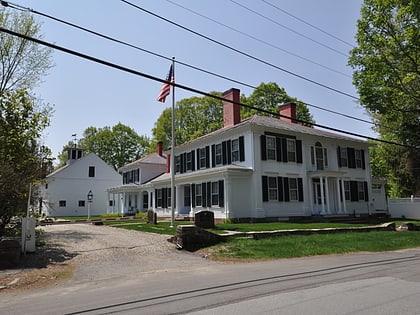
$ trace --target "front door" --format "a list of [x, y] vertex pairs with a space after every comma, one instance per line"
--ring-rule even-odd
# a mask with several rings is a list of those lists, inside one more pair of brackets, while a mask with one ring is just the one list
[[[312, 182], [313, 188], [313, 197], [314, 213], [317, 214], [321, 213], [322, 211], [322, 197], [320, 180], [318, 179], [313, 179], [313, 184]], [[324, 194], [323, 199], [324, 197], [323, 203], [324, 201], [324, 210], [325, 208], [326, 203], [325, 194], [325, 184], [323, 181], [323, 186]]]

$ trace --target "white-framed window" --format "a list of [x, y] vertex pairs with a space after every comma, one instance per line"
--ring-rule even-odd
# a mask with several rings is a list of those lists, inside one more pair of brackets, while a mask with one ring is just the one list
[[351, 200], [350, 189], [350, 181], [344, 181], [344, 190], [345, 200]]
[[211, 185], [211, 201], [212, 205], [219, 205], [219, 182], [212, 182]]
[[200, 148], [199, 151], [199, 156], [200, 168], [206, 168], [206, 149], [204, 148]]
[[365, 189], [364, 182], [358, 181], [357, 184], [358, 200], [363, 200], [364, 202], [365, 198]]
[[181, 170], [181, 160], [180, 156], [175, 156], [175, 173], [179, 173]]
[[59, 200], [59, 207], [66, 207], [66, 200]]
[[81, 207], [85, 207], [85, 200], [79, 200], [78, 202], [78, 206]]
[[277, 201], [278, 199], [277, 177], [268, 177], [268, 196], [269, 200], [273, 200]]
[[192, 170], [192, 152], [187, 152], [186, 155], [186, 169], [188, 170]]
[[276, 137], [267, 135], [266, 137], [266, 141], [267, 159], [270, 160], [276, 160]]
[[239, 139], [233, 139], [231, 142], [231, 158], [232, 162], [240, 161], [238, 160], [240, 159], [239, 152]]
[[288, 179], [289, 183], [289, 193], [290, 201], [297, 201], [299, 200], [298, 189], [298, 183], [297, 178], [290, 178]]
[[296, 162], [296, 141], [293, 139], [287, 139], [287, 149], [288, 161], [295, 162]]
[[341, 148], [340, 153], [340, 161], [341, 167], [348, 167], [348, 160], [347, 149], [345, 148]]
[[200, 184], [196, 184], [195, 187], [195, 203], [197, 207], [202, 206], [203, 197], [202, 194], [202, 185]]
[[363, 155], [363, 150], [355, 150], [355, 156], [356, 168], [363, 168], [363, 160], [362, 153]]
[[215, 161], [217, 166], [220, 165], [222, 165], [222, 144], [216, 144], [215, 147]]
[[163, 205], [163, 193], [162, 189], [157, 189], [156, 192], [156, 196], [157, 202], [156, 207], [161, 208]]
[[189, 185], [185, 185], [184, 188], [184, 207], [189, 207], [191, 204], [191, 190]]

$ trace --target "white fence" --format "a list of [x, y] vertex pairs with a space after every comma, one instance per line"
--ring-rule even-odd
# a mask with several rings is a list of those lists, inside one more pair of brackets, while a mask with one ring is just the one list
[[388, 201], [389, 212], [392, 218], [403, 218], [420, 220], [420, 198], [415, 198], [390, 198]]

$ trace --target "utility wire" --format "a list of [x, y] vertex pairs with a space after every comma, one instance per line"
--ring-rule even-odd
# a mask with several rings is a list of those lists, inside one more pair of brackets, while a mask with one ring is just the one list
[[274, 20], [238, 2], [233, 0], [229, 0], [233, 3], [257, 15], [281, 27], [300, 36], [317, 44], [334, 52], [343, 56], [348, 57], [348, 54], [340, 51], [336, 49], [317, 41], [310, 37], [301, 33]]
[[235, 28], [216, 20], [198, 12], [181, 5], [170, 0], [165, 0], [168, 2], [175, 6], [176, 6], [196, 15], [213, 22], [230, 30], [252, 39], [263, 44], [278, 50], [282, 52], [310, 63], [314, 64], [325, 69], [349, 78], [351, 78], [351, 76], [345, 73], [327, 66], [310, 59], [304, 57], [292, 52], [273, 44], [273, 43], [265, 41], [259, 38], [254, 36]]
[[[291, 119], [291, 117], [259, 108], [249, 105], [234, 101], [196, 89], [173, 82], [169, 82], [165, 79], [163, 79], [113, 63], [63, 47], [35, 38], [1, 27], [0, 26], [0, 31], [38, 44], [72, 55], [112, 68], [148, 79], [162, 83], [168, 83], [174, 87], [219, 100], [232, 103], [244, 107], [268, 114], [273, 116]], [[416, 147], [407, 145], [381, 139], [379, 139], [364, 135], [318, 124], [299, 119], [294, 119], [295, 121], [332, 131], [344, 134], [366, 139], [375, 141], [399, 146], [414, 149], [419, 149]]]
[[295, 73], [289, 70], [282, 68], [262, 59], [241, 51], [238, 49], [223, 43], [200, 33], [170, 20], [164, 17], [125, 0], [120, 0], [123, 2], [137, 9], [155, 17], [173, 25], [196, 35], [219, 45], [237, 53], [266, 65], [296, 77], [316, 85], [359, 101], [359, 98], [355, 96], [326, 85], [316, 81]]
[[[172, 62], [172, 58], [150, 51], [134, 45], [111, 37], [91, 30], [83, 27], [61, 19], [46, 14], [35, 10], [31, 8], [26, 8], [22, 6], [9, 2], [5, 1], [1, 1], [1, 5], [22, 11], [27, 11], [56, 21], [75, 28], [100, 37], [123, 45], [136, 49], [141, 51], [167, 60]], [[257, 88], [256, 86], [217, 74], [195, 66], [176, 60], [176, 63], [210, 75], [212, 75], [226, 80], [235, 83], [255, 89]], [[299, 102], [310, 107], [316, 108], [316, 109], [334, 114], [350, 119], [377, 126], [373, 122], [328, 109], [312, 104], [304, 102], [299, 100]], [[170, 2], [172, 1], [166, 0]]]
[[352, 48], [354, 48], [354, 45], [330, 33], [324, 30], [319, 27], [304, 20], [295, 15], [294, 15], [279, 7], [265, 0], [261, 0], [261, 1], [274, 8], [295, 19], [315, 29], [332, 38]]
[[[169, 61], [172, 61], [172, 57], [168, 57], [154, 52], [114, 38], [83, 27], [64, 20], [58, 18], [35, 10], [31, 8], [27, 8], [7, 1], [1, 1], [1, 5], [22, 11], [27, 11], [53, 20], [86, 32], [105, 39], [133, 48], [146, 53], [150, 54]], [[208, 71], [204, 69], [176, 60], [176, 63], [207, 74], [215, 76], [240, 85], [255, 89], [258, 87], [241, 81], [240, 81]], [[348, 115], [335, 111], [331, 110], [312, 104], [303, 102], [299, 100], [299, 102], [313, 108], [345, 117], [351, 119], [374, 125], [376, 125], [373, 122], [356, 117]], [[166, 0], [170, 2], [172, 1]]]

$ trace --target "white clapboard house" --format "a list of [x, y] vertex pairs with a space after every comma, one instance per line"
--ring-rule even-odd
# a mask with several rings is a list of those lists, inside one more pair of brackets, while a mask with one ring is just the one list
[[[175, 147], [175, 212], [177, 216], [192, 217], [199, 211], [206, 210], [213, 211], [215, 219], [228, 219], [254, 221], [287, 219], [293, 217], [344, 215], [370, 215], [376, 210], [372, 197], [372, 182], [369, 164], [369, 143], [343, 135], [304, 126], [296, 123], [296, 106], [292, 103], [279, 107], [280, 115], [291, 118], [276, 118], [256, 115], [240, 121], [240, 105], [224, 101], [224, 127], [216, 131]], [[171, 190], [170, 157], [159, 148], [158, 152], [125, 166], [120, 170], [124, 176], [122, 185], [109, 189], [110, 199], [120, 201], [108, 208], [109, 212], [117, 211], [126, 213], [136, 211], [155, 210], [159, 216], [170, 216], [172, 210]], [[224, 98], [239, 103], [240, 90], [232, 89], [224, 93]], [[376, 198], [379, 203], [378, 197], [383, 195], [376, 193]]]
[[[68, 160], [66, 165], [47, 175], [43, 183], [38, 188], [40, 197], [37, 209], [42, 215], [49, 216], [77, 216], [98, 215], [107, 213], [108, 205], [113, 202], [108, 200], [107, 189], [121, 183], [121, 175], [109, 165], [92, 152], [84, 157], [82, 149], [75, 147], [68, 149]], [[88, 195], [90, 191], [92, 200], [88, 201]]]

